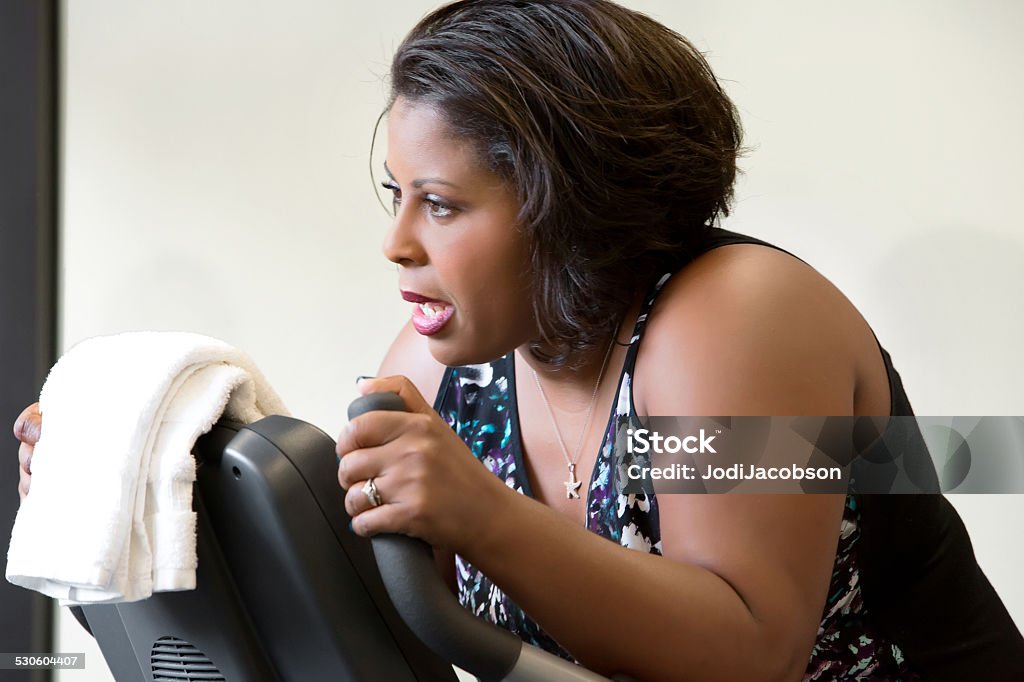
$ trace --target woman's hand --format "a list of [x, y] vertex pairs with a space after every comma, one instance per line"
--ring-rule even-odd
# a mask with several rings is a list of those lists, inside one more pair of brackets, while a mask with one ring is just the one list
[[39, 438], [41, 430], [41, 416], [38, 403], [34, 403], [26, 408], [17, 419], [14, 425], [14, 435], [20, 441], [19, 454], [20, 473], [18, 491], [22, 501], [28, 495], [31, 479], [31, 462], [34, 451], [34, 447]]
[[[400, 533], [420, 538], [435, 547], [461, 552], [486, 535], [490, 521], [513, 492], [481, 465], [450, 427], [436, 414], [410, 381], [403, 375], [360, 381], [359, 390], [364, 394], [389, 391], [397, 393], [405, 403], [407, 412], [375, 411], [366, 413], [351, 421], [338, 437], [337, 452], [341, 459], [338, 475], [339, 484], [346, 490], [345, 505], [356, 534], [367, 537], [380, 533]], [[372, 476], [382, 503], [374, 508], [362, 488]]]

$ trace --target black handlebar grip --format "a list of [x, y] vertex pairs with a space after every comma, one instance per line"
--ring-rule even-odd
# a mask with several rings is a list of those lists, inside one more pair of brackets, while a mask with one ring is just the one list
[[380, 410], [391, 411], [405, 411], [405, 406], [404, 402], [398, 394], [391, 392], [381, 392], [379, 393], [371, 393], [360, 397], [353, 401], [348, 408], [347, 414], [350, 421], [367, 412]]
[[[486, 681], [504, 679], [515, 665], [522, 649], [522, 641], [512, 634], [474, 616], [460, 605], [437, 572], [430, 546], [421, 540], [400, 534], [382, 534], [371, 538], [372, 545], [379, 571], [390, 598], [404, 621], [417, 637], [442, 658]], [[381, 410], [405, 411], [405, 403], [395, 392], [370, 393], [353, 401], [347, 410], [350, 421], [369, 411]]]

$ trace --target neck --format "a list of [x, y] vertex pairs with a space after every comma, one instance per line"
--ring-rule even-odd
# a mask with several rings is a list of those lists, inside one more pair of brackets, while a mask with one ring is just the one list
[[[550, 385], [570, 390], [575, 386], [587, 387], [592, 390], [594, 384], [600, 372], [611, 338], [608, 338], [597, 347], [587, 353], [575, 367], [555, 367], [545, 363], [534, 357], [530, 350], [530, 344], [521, 345], [516, 349], [517, 360], [524, 363], [535, 372], [546, 387]], [[615, 354], [614, 347], [611, 352]]]
[[617, 365], [617, 357], [613, 360], [616, 348], [613, 338], [609, 338], [605, 346], [588, 353], [584, 361], [573, 367], [552, 368], [540, 362], [530, 354], [528, 346], [517, 349], [519, 355], [525, 362], [540, 390], [542, 400], [548, 404], [549, 410], [557, 410], [562, 413], [573, 414], [585, 411], [591, 412], [599, 391], [606, 382], [609, 365]]
[[[535, 371], [546, 386], [550, 384], [570, 387], [577, 384], [592, 386], [598, 376], [608, 345], [612, 341], [610, 337], [601, 341], [598, 346], [586, 354], [576, 368], [563, 367], [559, 368], [548, 365], [535, 358], [530, 351], [530, 342], [516, 347], [517, 361], [522, 361]], [[614, 341], [619, 347], [627, 345], [643, 302], [643, 292], [638, 292], [635, 296], [633, 302], [626, 311], [618, 327]], [[615, 365], [616, 348], [613, 347], [609, 366]]]
[[[601, 342], [597, 347], [587, 353], [574, 368], [565, 367], [557, 368], [544, 363], [534, 357], [530, 351], [530, 343], [523, 344], [516, 349], [517, 363], [521, 362], [536, 373], [546, 392], [549, 400], [555, 405], [565, 405], [568, 409], [562, 411], [574, 411], [569, 406], [586, 409], [603, 364], [605, 356], [613, 339], [609, 337]], [[642, 305], [643, 293], [638, 293], [634, 301], [620, 323], [608, 360], [602, 384], [606, 383], [608, 376], [617, 376], [633, 327]]]

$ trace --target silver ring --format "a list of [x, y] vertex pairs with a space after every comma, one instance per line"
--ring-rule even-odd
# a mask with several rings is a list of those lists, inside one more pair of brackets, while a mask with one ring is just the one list
[[370, 477], [366, 482], [362, 488], [362, 491], [366, 496], [373, 507], [379, 506], [383, 503], [376, 486], [373, 477]]

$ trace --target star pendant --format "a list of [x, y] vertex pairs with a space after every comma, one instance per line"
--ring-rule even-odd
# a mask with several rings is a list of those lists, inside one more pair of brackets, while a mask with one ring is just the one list
[[569, 464], [569, 472], [570, 476], [569, 480], [564, 482], [566, 489], [566, 499], [580, 499], [578, 492], [581, 486], [581, 481], [576, 480], [575, 471], [575, 464]]

